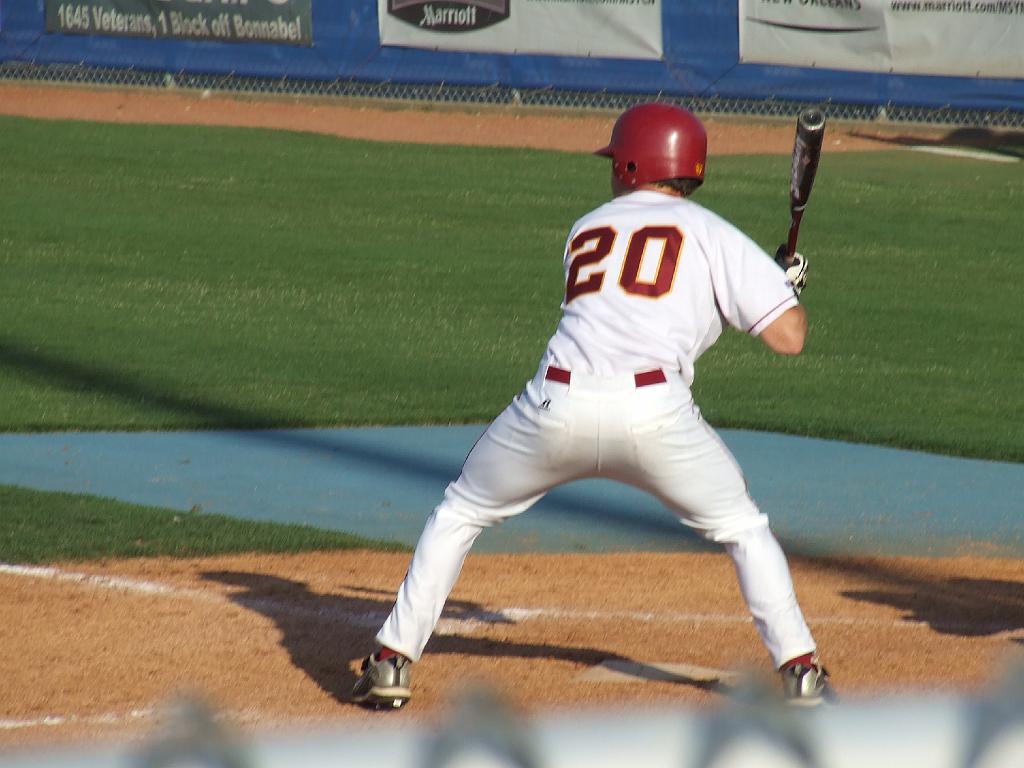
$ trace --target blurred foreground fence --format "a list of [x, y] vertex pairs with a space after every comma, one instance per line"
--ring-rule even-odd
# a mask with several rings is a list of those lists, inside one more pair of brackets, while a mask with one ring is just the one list
[[599, 711], [521, 718], [484, 690], [467, 690], [436, 728], [405, 724], [382, 712], [379, 723], [341, 728], [242, 738], [197, 700], [179, 701], [149, 738], [119, 747], [26, 752], [0, 758], [0, 768], [172, 768], [594, 768], [1008, 768], [1024, 767], [1024, 667], [1013, 672], [987, 695], [969, 698], [937, 695], [865, 699], [807, 709], [786, 706], [762, 693], [738, 691], [732, 705], [709, 713], [678, 709]]

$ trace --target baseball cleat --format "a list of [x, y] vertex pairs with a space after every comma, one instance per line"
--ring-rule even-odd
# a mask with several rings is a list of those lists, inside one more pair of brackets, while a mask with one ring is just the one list
[[780, 669], [784, 697], [787, 703], [796, 706], [809, 707], [835, 701], [835, 694], [830, 684], [828, 671], [818, 662], [817, 657], [812, 657], [809, 661], [805, 659], [789, 663]]
[[376, 654], [371, 654], [362, 663], [361, 676], [352, 690], [352, 701], [374, 709], [388, 708], [393, 709], [401, 708], [411, 697], [411, 662], [406, 657], [398, 655], [379, 661]]

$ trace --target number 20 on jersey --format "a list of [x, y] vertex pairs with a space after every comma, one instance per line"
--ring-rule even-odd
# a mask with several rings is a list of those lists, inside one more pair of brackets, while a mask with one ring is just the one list
[[[685, 237], [682, 232], [675, 226], [648, 226], [633, 231], [630, 236], [618, 281], [619, 286], [629, 294], [650, 298], [658, 298], [671, 291], [678, 265], [679, 258]], [[598, 292], [603, 288], [605, 271], [593, 271], [584, 279], [579, 279], [582, 268], [597, 265], [611, 253], [618, 235], [613, 228], [605, 226], [582, 231], [573, 238], [569, 246], [570, 262], [567, 276], [565, 300], [566, 304], [584, 294]], [[650, 255], [658, 254], [658, 265], [652, 281], [641, 280], [641, 263], [650, 249]], [[660, 253], [656, 248], [660, 242]]]

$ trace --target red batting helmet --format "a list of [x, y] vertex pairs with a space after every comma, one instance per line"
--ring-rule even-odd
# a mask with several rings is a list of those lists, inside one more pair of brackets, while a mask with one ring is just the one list
[[620, 116], [614, 125], [610, 143], [595, 154], [612, 158], [614, 176], [629, 189], [645, 184], [676, 178], [690, 178], [703, 182], [707, 150], [706, 132], [700, 120], [686, 109], [664, 103], [646, 103], [631, 107]]

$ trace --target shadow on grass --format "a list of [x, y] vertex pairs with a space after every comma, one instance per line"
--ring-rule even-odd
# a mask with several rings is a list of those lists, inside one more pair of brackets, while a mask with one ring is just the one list
[[999, 131], [983, 128], [962, 127], [953, 129], [938, 138], [926, 138], [910, 134], [883, 136], [867, 130], [862, 131], [858, 130], [851, 131], [852, 136], [874, 140], [899, 146], [951, 147], [967, 147], [986, 150], [996, 154], [1024, 159], [1024, 131]]
[[[399, 446], [383, 447], [367, 439], [367, 430], [324, 433], [316, 430], [282, 427], [281, 420], [273, 415], [206, 401], [180, 393], [156, 388], [123, 372], [59, 359], [11, 340], [0, 338], [0, 366], [16, 370], [49, 386], [58, 386], [73, 391], [96, 392], [135, 406], [166, 411], [203, 430], [234, 430], [242, 438], [298, 452], [310, 452], [360, 464], [371, 470], [399, 470], [411, 478], [428, 481], [442, 488], [461, 472], [461, 458], [456, 462], [401, 450]], [[640, 517], [630, 508], [596, 495], [587, 498], [584, 505], [565, 498], [557, 488], [545, 500], [545, 515], [666, 539], [677, 539], [686, 550], [719, 551], [682, 525], [667, 510], [662, 518]]]
[[[240, 588], [229, 597], [237, 605], [260, 614], [273, 621], [281, 636], [281, 645], [289, 654], [293, 664], [338, 702], [349, 703], [351, 690], [357, 679], [354, 662], [360, 660], [376, 647], [373, 637], [386, 618], [394, 602], [394, 593], [345, 587], [351, 595], [328, 595], [311, 592], [305, 583], [259, 573], [228, 571], [210, 571], [202, 574], [205, 580]], [[562, 661], [593, 667], [607, 661], [636, 663], [616, 653], [596, 648], [583, 648], [544, 643], [525, 643], [472, 637], [458, 634], [435, 634], [427, 645], [426, 653], [478, 656], [486, 658], [509, 657]], [[472, 602], [449, 600], [442, 615], [442, 622], [463, 620], [496, 625], [513, 623], [505, 617], [487, 610]], [[678, 676], [672, 682], [710, 691], [725, 691], [718, 682], [690, 679]]]

